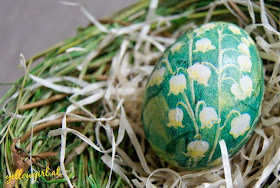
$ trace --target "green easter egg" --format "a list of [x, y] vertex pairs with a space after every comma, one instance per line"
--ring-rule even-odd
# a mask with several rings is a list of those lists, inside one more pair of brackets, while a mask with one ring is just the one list
[[190, 169], [203, 169], [212, 167], [222, 163], [219, 140], [225, 140], [230, 158], [245, 144], [252, 134], [259, 118], [264, 89], [263, 66], [256, 45], [249, 35], [241, 28], [233, 24], [222, 22], [213, 22], [201, 26], [183, 35], [170, 47], [164, 53], [157, 63], [148, 81], [143, 99], [142, 118], [144, 129], [147, 139], [154, 150], [159, 156], [172, 165]]

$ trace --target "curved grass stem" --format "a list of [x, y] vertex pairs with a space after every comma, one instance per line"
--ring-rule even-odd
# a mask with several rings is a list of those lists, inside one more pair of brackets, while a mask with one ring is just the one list
[[198, 112], [200, 105], [203, 105], [205, 108], [206, 104], [204, 101], [198, 101], [196, 105], [195, 111], [196, 117], [197, 119], [198, 117]]
[[195, 116], [189, 101], [188, 98], [184, 92], [182, 94], [185, 100], [186, 104], [182, 102], [181, 101], [176, 104], [178, 105], [182, 105], [187, 111], [193, 123], [197, 136], [199, 133], [199, 128], [197, 124]]
[[231, 115], [236, 114], [239, 116], [241, 116], [240, 112], [236, 110], [231, 110], [229, 114], [227, 116], [225, 121], [224, 122], [223, 126], [219, 128], [221, 129], [219, 130], [221, 130], [225, 127], [228, 122], [229, 119]]
[[[221, 104], [220, 100], [221, 90], [221, 80], [222, 68], [221, 70], [222, 64], [222, 49], [221, 45], [222, 35], [223, 29], [219, 30], [218, 31], [218, 52], [219, 50], [218, 59], [218, 116], [220, 119], [221, 115]], [[220, 135], [220, 125], [221, 121], [219, 121], [217, 125], [217, 128], [215, 138], [214, 145], [211, 152], [210, 153], [208, 158], [208, 162], [210, 162], [212, 159], [214, 153], [216, 149]]]

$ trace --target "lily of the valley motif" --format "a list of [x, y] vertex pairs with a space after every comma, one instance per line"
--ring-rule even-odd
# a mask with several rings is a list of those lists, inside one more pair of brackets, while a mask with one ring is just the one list
[[204, 107], [199, 114], [199, 118], [201, 123], [201, 128], [210, 128], [215, 124], [213, 123], [217, 123], [221, 120], [218, 117], [217, 113], [215, 109], [211, 107]]
[[[210, 62], [197, 62], [192, 65], [186, 69], [187, 74], [190, 80], [194, 80], [198, 83], [208, 87], [208, 81], [210, 78], [212, 73], [210, 68], [206, 65]], [[244, 100], [251, 96], [252, 88], [252, 81], [250, 77], [244, 74], [239, 81], [235, 81], [231, 87], [230, 91], [236, 100]], [[199, 117], [194, 117], [200, 120], [200, 128], [212, 128], [214, 124], [220, 122], [220, 117], [218, 117], [217, 111], [212, 107], [203, 107], [199, 113]], [[237, 46], [241, 53], [236, 60], [242, 72], [250, 72], [251, 70], [252, 63], [249, 57], [250, 54], [248, 46], [250, 42], [243, 37], [242, 43]], [[232, 128], [230, 133], [236, 138], [241, 135], [242, 135], [249, 129], [250, 125], [250, 114], [245, 114], [240, 117], [233, 119], [231, 124]], [[179, 74], [171, 77], [169, 81], [169, 94], [178, 95], [183, 92], [187, 87], [187, 80], [184, 74]], [[175, 109], [171, 109], [168, 114], [169, 122], [167, 126], [172, 127], [176, 129], [180, 127], [183, 128], [184, 126], [182, 122], [184, 117], [184, 114], [181, 108], [177, 108]], [[207, 38], [199, 39], [195, 44], [196, 50], [195, 48], [194, 52], [198, 52], [207, 53], [207, 51], [217, 49], [212, 44], [211, 40]], [[165, 67], [161, 67], [161, 68], [155, 71], [151, 77], [149, 85], [158, 85], [162, 83], [164, 78], [165, 71], [166, 71]], [[188, 146], [188, 152], [189, 156], [194, 157], [202, 157], [203, 150], [195, 152], [196, 144], [200, 143], [204, 143], [204, 150], [206, 147], [205, 141], [196, 142], [192, 142], [190, 146]], [[179, 50], [184, 44], [180, 42], [173, 45], [170, 49], [172, 54]], [[234, 26], [229, 26], [229, 29], [235, 34], [241, 34], [240, 30]], [[208, 26], [204, 26], [203, 32], [215, 27], [213, 24]], [[191, 112], [190, 106], [186, 105], [186, 107], [189, 113], [197, 114], [199, 112]], [[243, 121], [244, 120], [247, 122], [242, 124], [244, 126], [238, 129], [238, 124]], [[219, 71], [214, 68], [216, 73]], [[214, 67], [212, 64], [212, 69]]]
[[147, 85], [151, 86], [156, 85], [160, 85], [164, 79], [165, 69], [165, 67], [161, 67], [160, 69], [154, 71], [154, 72], [151, 76], [150, 81], [149, 79], [149, 84]]
[[178, 75], [172, 76], [169, 82], [170, 91], [169, 94], [171, 94], [171, 93], [175, 95], [177, 95], [181, 92], [183, 92], [186, 87], [186, 79], [184, 74], [180, 74]]
[[179, 50], [183, 45], [184, 44], [180, 42], [175, 44], [170, 48], [170, 49], [173, 55], [176, 51], [180, 51]]
[[247, 39], [249, 40], [250, 44], [255, 45], [255, 43], [251, 37], [249, 35]]
[[186, 155], [189, 156], [191, 156], [193, 158], [200, 158], [205, 157], [205, 153], [208, 151], [209, 147], [209, 143], [205, 141], [200, 140], [197, 140], [190, 142], [187, 147], [187, 151]]
[[205, 24], [201, 27], [206, 31], [207, 31], [215, 28], [216, 26], [216, 24], [212, 23], [207, 23], [209, 24]]
[[183, 112], [181, 108], [175, 108], [177, 109], [173, 109], [169, 110], [168, 117], [169, 117], [169, 121], [168, 126], [171, 127], [177, 128], [180, 127], [185, 127], [182, 124], [183, 116]]
[[250, 122], [251, 118], [249, 114], [245, 113], [246, 114], [242, 114], [240, 117], [236, 117], [232, 120], [231, 125], [231, 127], [230, 134], [234, 136], [234, 138], [240, 137], [239, 136], [244, 134], [245, 132], [249, 130], [250, 126]]
[[[211, 69], [206, 65], [210, 62], [206, 62], [202, 63], [196, 63], [190, 66], [186, 71], [189, 78], [191, 80], [197, 81], [198, 83], [208, 87], [208, 81], [211, 76]], [[235, 81], [232, 86], [230, 90], [232, 94], [235, 98], [235, 100], [244, 100], [251, 96], [252, 90], [252, 81], [250, 77], [244, 74], [239, 81]], [[208, 128], [212, 128], [214, 124], [220, 122], [220, 117], [218, 117], [217, 111], [212, 107], [206, 107], [205, 105], [199, 113], [199, 117], [194, 117], [200, 120], [200, 129]], [[234, 118], [231, 123], [231, 129], [230, 134], [235, 138], [237, 138], [245, 133], [250, 127], [250, 114], [244, 114], [239, 117]], [[243, 40], [247, 44], [242, 43], [237, 47], [241, 52], [236, 61], [240, 68], [241, 72], [251, 72], [252, 63], [248, 55], [250, 55], [247, 41]], [[180, 74], [178, 75], [172, 76], [169, 82], [169, 87], [170, 89], [169, 94], [179, 95], [182, 92], [187, 88], [187, 82], [186, 78], [184, 74]], [[208, 149], [209, 144], [205, 141], [198, 141], [192, 142], [188, 145], [188, 150], [187, 155], [193, 158], [199, 158], [204, 156], [204, 154]], [[169, 116], [169, 121], [168, 126], [176, 129], [180, 127], [184, 127], [183, 123], [182, 123], [184, 116], [182, 109], [178, 108], [169, 111], [168, 118]], [[210, 50], [215, 49], [210, 40], [206, 38], [196, 41], [196, 48], [193, 52], [199, 52], [205, 53]], [[179, 50], [183, 43], [178, 43], [178, 45], [174, 45], [171, 49], [171, 52], [174, 53], [174, 49]], [[192, 111], [189, 105], [186, 105], [187, 110], [189, 113], [197, 114], [199, 112], [190, 112], [188, 111]], [[232, 27], [231, 30], [236, 33], [240, 32], [238, 28]], [[214, 66], [211, 66], [211, 68], [218, 72]], [[243, 125], [240, 128], [239, 125]]]
[[251, 44], [249, 40], [250, 39], [248, 39], [244, 37], [243, 38], [242, 36], [241, 41], [247, 45], [249, 47]]
[[252, 81], [250, 77], [248, 76], [242, 76], [242, 77], [239, 82], [240, 83], [234, 83], [231, 88], [231, 91], [235, 98], [235, 100], [244, 100], [248, 97], [251, 97], [252, 90]]
[[212, 45], [211, 40], [208, 39], [208, 38], [204, 38], [199, 40], [195, 43], [196, 49], [195, 48], [194, 52], [201, 52], [205, 53], [205, 52], [216, 49], [215, 46]]
[[244, 54], [248, 56], [250, 56], [249, 48], [248, 47], [245, 43], [241, 43], [240, 45], [239, 43], [238, 49]]
[[232, 31], [233, 34], [240, 35], [241, 33], [240, 29], [235, 26], [230, 25], [229, 27], [228, 25], [228, 29]]
[[[181, 41], [176, 43], [169, 48], [169, 54], [164, 57], [159, 63], [159, 68], [153, 72], [148, 83], [148, 87], [160, 86], [162, 84], [168, 84], [164, 91], [167, 92], [167, 98], [174, 99], [178, 98], [178, 101], [173, 102], [177, 105], [167, 111], [165, 116], [168, 120], [167, 126], [169, 130], [177, 131], [184, 130], [191, 125], [184, 123], [191, 121], [195, 131], [194, 139], [186, 141], [186, 150], [182, 152], [187, 159], [187, 166], [191, 168], [197, 165], [203, 158], [207, 157], [208, 166], [212, 166], [221, 163], [221, 157], [212, 158], [218, 146], [219, 136], [226, 131], [229, 135], [235, 139], [241, 139], [245, 140], [249, 134], [251, 127], [255, 125], [256, 121], [256, 117], [251, 117], [250, 113], [245, 112], [241, 109], [235, 109], [224, 111], [221, 105], [226, 105], [228, 101], [222, 101], [216, 106], [208, 100], [203, 98], [198, 100], [195, 95], [197, 92], [194, 85], [205, 89], [213, 87], [213, 84], [216, 80], [218, 88], [215, 94], [220, 97], [221, 88], [233, 103], [243, 102], [244, 103], [251, 99], [256, 88], [255, 82], [251, 76], [254, 69], [252, 59], [253, 54], [250, 53], [251, 47], [255, 45], [254, 41], [248, 36], [244, 35], [240, 28], [230, 24], [226, 24], [222, 26], [215, 23], [210, 23], [202, 26], [187, 34], [188, 40], [188, 44]], [[172, 60], [168, 59], [169, 55], [180, 54], [182, 54], [181, 49], [186, 44], [190, 45], [188, 55], [191, 61], [186, 61], [187, 66], [183, 67], [177, 67], [172, 65]], [[233, 38], [239, 42], [233, 47], [223, 47], [221, 44], [224, 37], [228, 37], [230, 32], [237, 37]], [[199, 131], [209, 131], [215, 129], [217, 133], [214, 141], [210, 141], [201, 136]], [[217, 54], [219, 63], [214, 59], [208, 58], [207, 61], [199, 61], [199, 59], [191, 58], [197, 54], [200, 56], [210, 57], [209, 54]], [[205, 37], [205, 33], [209, 32], [214, 28], [218, 34], [218, 43], [210, 38]], [[223, 59], [228, 57], [228, 54], [238, 54], [228, 63], [222, 63]], [[226, 29], [227, 34], [223, 34]], [[235, 148], [230, 148], [233, 152]]]
[[208, 86], [208, 81], [211, 75], [211, 71], [209, 67], [206, 66], [199, 63], [197, 63], [193, 65], [187, 69], [187, 71], [189, 75], [190, 78], [196, 81], [201, 84], [206, 85], [204, 86]]
[[210, 30], [216, 27], [216, 25], [212, 23], [207, 23], [209, 24], [205, 24], [201, 27], [194, 30], [194, 33], [198, 34], [196, 35], [198, 36], [204, 33], [205, 32]]
[[241, 69], [241, 71], [245, 72], [249, 72], [250, 73], [251, 71], [252, 63], [249, 57], [245, 55], [239, 55], [237, 59], [237, 61]]

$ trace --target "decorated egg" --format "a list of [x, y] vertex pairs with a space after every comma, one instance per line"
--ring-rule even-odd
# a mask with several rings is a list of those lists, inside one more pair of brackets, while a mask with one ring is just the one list
[[200, 169], [209, 168], [222, 163], [219, 141], [224, 139], [230, 157], [237, 153], [251, 136], [257, 123], [261, 110], [264, 89], [263, 72], [263, 66], [256, 45], [250, 36], [241, 28], [233, 24], [222, 22], [213, 22], [201, 26], [183, 35], [172, 45], [166, 50], [158, 61], [148, 81], [143, 99], [142, 112], [143, 125], [146, 137], [156, 154], [172, 165], [190, 169]]

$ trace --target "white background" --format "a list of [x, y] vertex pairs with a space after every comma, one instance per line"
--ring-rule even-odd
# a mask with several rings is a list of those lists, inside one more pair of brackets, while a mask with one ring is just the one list
[[[23, 53], [27, 60], [32, 56], [70, 37], [75, 36], [77, 28], [85, 26], [89, 23], [88, 19], [84, 16], [79, 7], [75, 7], [63, 5], [60, 0], [0, 0], [0, 82], [14, 82], [24, 75], [24, 71], [18, 68], [19, 62], [19, 54]], [[138, 1], [136, 0], [81, 0], [72, 2], [80, 2], [90, 11], [92, 15], [98, 18], [109, 16], [115, 12], [124, 8]], [[11, 86], [0, 86], [0, 98], [1, 98]]]

